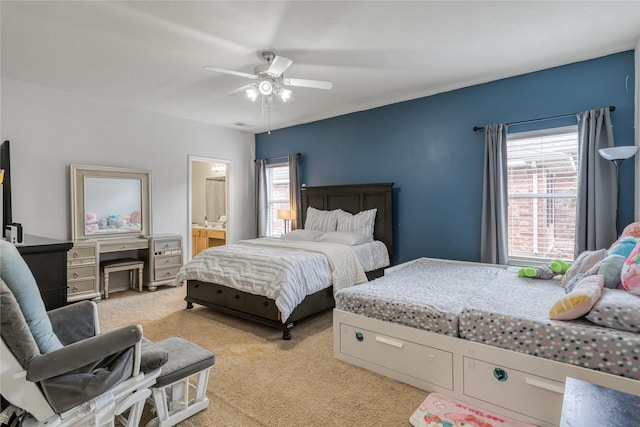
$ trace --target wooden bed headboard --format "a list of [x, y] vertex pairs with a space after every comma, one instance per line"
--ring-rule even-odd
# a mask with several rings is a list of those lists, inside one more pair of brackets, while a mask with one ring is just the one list
[[328, 210], [341, 209], [347, 212], [354, 214], [364, 210], [377, 209], [374, 232], [374, 239], [382, 241], [387, 246], [391, 260], [393, 253], [392, 214], [392, 191], [393, 183], [378, 183], [376, 184], [365, 184], [305, 187], [301, 187], [302, 199], [302, 225], [306, 222], [307, 207], [313, 207], [320, 210]]

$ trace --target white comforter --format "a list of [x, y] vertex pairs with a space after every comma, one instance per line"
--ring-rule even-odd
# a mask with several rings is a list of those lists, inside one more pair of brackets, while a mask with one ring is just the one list
[[333, 243], [287, 241], [271, 238], [261, 238], [241, 241], [234, 244], [210, 248], [200, 253], [179, 270], [176, 281], [193, 280], [220, 284], [253, 294], [265, 296], [275, 301], [284, 322], [296, 307], [306, 296], [332, 285], [335, 291], [356, 284], [365, 283], [367, 279], [361, 264], [350, 246]]

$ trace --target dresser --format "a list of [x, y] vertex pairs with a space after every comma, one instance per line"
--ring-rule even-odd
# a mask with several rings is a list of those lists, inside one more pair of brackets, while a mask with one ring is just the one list
[[72, 248], [67, 252], [67, 278], [68, 282], [67, 297], [67, 302], [73, 302], [85, 299], [90, 299], [99, 300], [101, 296], [100, 290], [99, 273], [98, 250], [96, 241], [84, 241], [82, 242], [76, 242]]
[[151, 236], [149, 243], [149, 264], [145, 271], [145, 285], [150, 291], [154, 291], [160, 285], [174, 284], [174, 280], [183, 263], [182, 236], [175, 234], [160, 234]]
[[43, 237], [25, 234], [23, 244], [16, 247], [30, 269], [36, 281], [45, 306], [46, 310], [51, 310], [63, 306], [67, 304], [67, 253], [73, 246], [72, 242], [47, 238]]

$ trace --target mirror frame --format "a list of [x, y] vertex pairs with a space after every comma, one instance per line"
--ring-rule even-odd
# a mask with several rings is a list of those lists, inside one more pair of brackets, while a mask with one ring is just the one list
[[[127, 237], [131, 238], [144, 237], [150, 237], [152, 233], [151, 202], [151, 171], [147, 170], [71, 164], [70, 170], [71, 237], [73, 241], [109, 239]], [[85, 197], [84, 186], [85, 178], [101, 178], [132, 179], [141, 181], [141, 209], [142, 227], [139, 233], [123, 232], [116, 231], [106, 234], [85, 234]]]

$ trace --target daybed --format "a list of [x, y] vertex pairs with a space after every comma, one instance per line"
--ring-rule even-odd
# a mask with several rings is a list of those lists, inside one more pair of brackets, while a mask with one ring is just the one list
[[[518, 277], [518, 268], [422, 258], [388, 269], [383, 278], [337, 292], [334, 313], [334, 357], [426, 390], [438, 392], [510, 417], [541, 426], [557, 425], [560, 419], [565, 379], [571, 377], [634, 394], [640, 394], [640, 336], [637, 323], [628, 318], [620, 329], [599, 326], [583, 318], [567, 321], [549, 319], [550, 308], [568, 295], [556, 280], [542, 280]], [[612, 310], [619, 312], [620, 300], [636, 308], [627, 308], [626, 312], [640, 312], [640, 298], [624, 290], [603, 288], [601, 297], [593, 308], [601, 315], [611, 308], [598, 306], [615, 300]]]
[[[259, 238], [205, 250], [188, 262], [178, 273], [177, 281], [187, 280], [187, 308], [192, 308], [194, 303], [281, 329], [284, 339], [291, 339], [290, 331], [295, 322], [334, 306], [334, 290], [360, 283], [381, 276], [392, 255], [392, 183], [312, 187], [302, 187], [302, 209], [304, 229], [291, 232], [279, 239], [271, 238]], [[321, 220], [340, 211], [345, 221], [374, 216], [376, 222], [369, 222], [369, 242], [351, 241], [351, 236], [363, 234], [341, 230], [337, 218], [333, 226], [317, 223], [310, 227], [307, 218], [311, 213]]]

